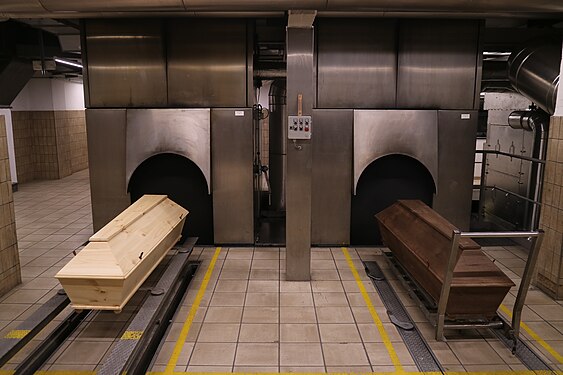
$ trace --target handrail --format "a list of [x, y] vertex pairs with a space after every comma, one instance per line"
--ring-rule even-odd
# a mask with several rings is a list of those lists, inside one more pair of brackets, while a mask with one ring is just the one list
[[495, 185], [495, 186], [486, 185], [482, 187], [485, 189], [489, 189], [494, 190], [496, 189], [508, 194], [518, 197], [518, 198], [540, 206], [542, 205], [542, 203], [523, 196], [519, 194], [510, 191], [502, 188]]
[[497, 150], [476, 150], [475, 152], [478, 154], [492, 154], [511, 157], [512, 158], [528, 161], [541, 164], [546, 164], [546, 161], [542, 159], [535, 158], [526, 156], [513, 154]]
[[539, 251], [544, 235], [544, 230], [532, 231], [494, 232], [462, 232], [456, 229], [452, 234], [452, 238], [450, 256], [445, 270], [444, 279], [438, 304], [436, 331], [436, 340], [445, 341], [444, 334], [445, 318], [445, 314], [448, 301], [455, 267], [460, 254], [459, 241], [461, 237], [468, 238], [530, 238], [532, 242], [530, 250], [514, 306], [512, 316], [512, 323], [509, 331], [509, 335], [513, 342], [512, 352], [514, 353], [518, 344], [519, 336], [521, 315], [528, 289], [532, 279], [532, 274], [536, 264]]

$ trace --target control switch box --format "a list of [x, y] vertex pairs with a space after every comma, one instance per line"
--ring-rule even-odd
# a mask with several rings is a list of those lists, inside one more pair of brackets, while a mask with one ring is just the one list
[[312, 129], [312, 116], [288, 116], [288, 139], [306, 140], [311, 139]]

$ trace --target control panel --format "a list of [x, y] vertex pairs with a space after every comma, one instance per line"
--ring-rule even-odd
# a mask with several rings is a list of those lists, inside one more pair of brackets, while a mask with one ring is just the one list
[[295, 139], [306, 140], [311, 139], [312, 129], [312, 116], [288, 116], [288, 139]]

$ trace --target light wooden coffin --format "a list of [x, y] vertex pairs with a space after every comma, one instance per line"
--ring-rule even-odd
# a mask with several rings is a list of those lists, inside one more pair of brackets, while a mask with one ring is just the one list
[[[376, 215], [384, 243], [388, 246], [401, 265], [436, 302], [439, 298], [451, 249], [452, 233], [455, 227], [445, 219], [422, 202], [417, 200], [403, 200], [397, 202]], [[500, 304], [514, 283], [480, 250], [480, 245], [468, 238], [461, 238], [459, 245], [461, 251], [455, 268], [446, 311], [450, 317], [461, 318], [493, 317]]]
[[188, 211], [163, 195], [145, 195], [138, 200], [90, 238], [89, 244], [58, 272], [56, 276], [70, 299], [72, 307], [76, 309], [91, 309], [120, 311], [164, 257], [174, 244], [180, 239], [182, 230]]

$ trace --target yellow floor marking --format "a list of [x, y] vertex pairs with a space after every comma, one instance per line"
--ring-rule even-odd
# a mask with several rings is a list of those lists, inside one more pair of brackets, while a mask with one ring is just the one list
[[4, 338], [9, 339], [21, 339], [31, 332], [31, 330], [11, 330], [11, 331], [7, 333], [4, 337]]
[[214, 255], [210, 263], [196, 297], [194, 302], [184, 323], [182, 329], [174, 347], [171, 357], [165, 369], [165, 374], [173, 374], [180, 355], [187, 337], [194, 318], [205, 293], [217, 260], [221, 251], [221, 247], [217, 247]]
[[[523, 322], [521, 322], [521, 328], [524, 330], [537, 342], [556, 359], [559, 364], [563, 364], [563, 356], [561, 355], [546, 342], [536, 333], [528, 326]], [[500, 306], [501, 311], [505, 313], [509, 318], [512, 318], [512, 312], [505, 306], [502, 303]]]
[[359, 275], [354, 265], [347, 248], [342, 247], [342, 251], [345, 257], [349, 267], [354, 277], [369, 311], [376, 326], [392, 361], [396, 371], [396, 373], [404, 373], [404, 370], [400, 362], [396, 352], [378, 315]]
[[[501, 370], [499, 371], [487, 371], [465, 372], [447, 371], [443, 373], [446, 375], [554, 375], [553, 371], [538, 370], [534, 371], [530, 370]], [[329, 373], [332, 375], [362, 375], [360, 374], [369, 375], [434, 375], [443, 374], [440, 372], [421, 372], [399, 371], [392, 371], [390, 372], [380, 372], [358, 373]], [[173, 375], [251, 375], [248, 373], [240, 373], [210, 372], [206, 373], [198, 372], [173, 372]], [[327, 373], [252, 373], [252, 375], [327, 375]], [[164, 375], [164, 372], [148, 372], [147, 375]], [[555, 375], [562, 375], [563, 371], [555, 371]]]
[[121, 337], [121, 340], [138, 340], [142, 337], [143, 331], [125, 331]]

